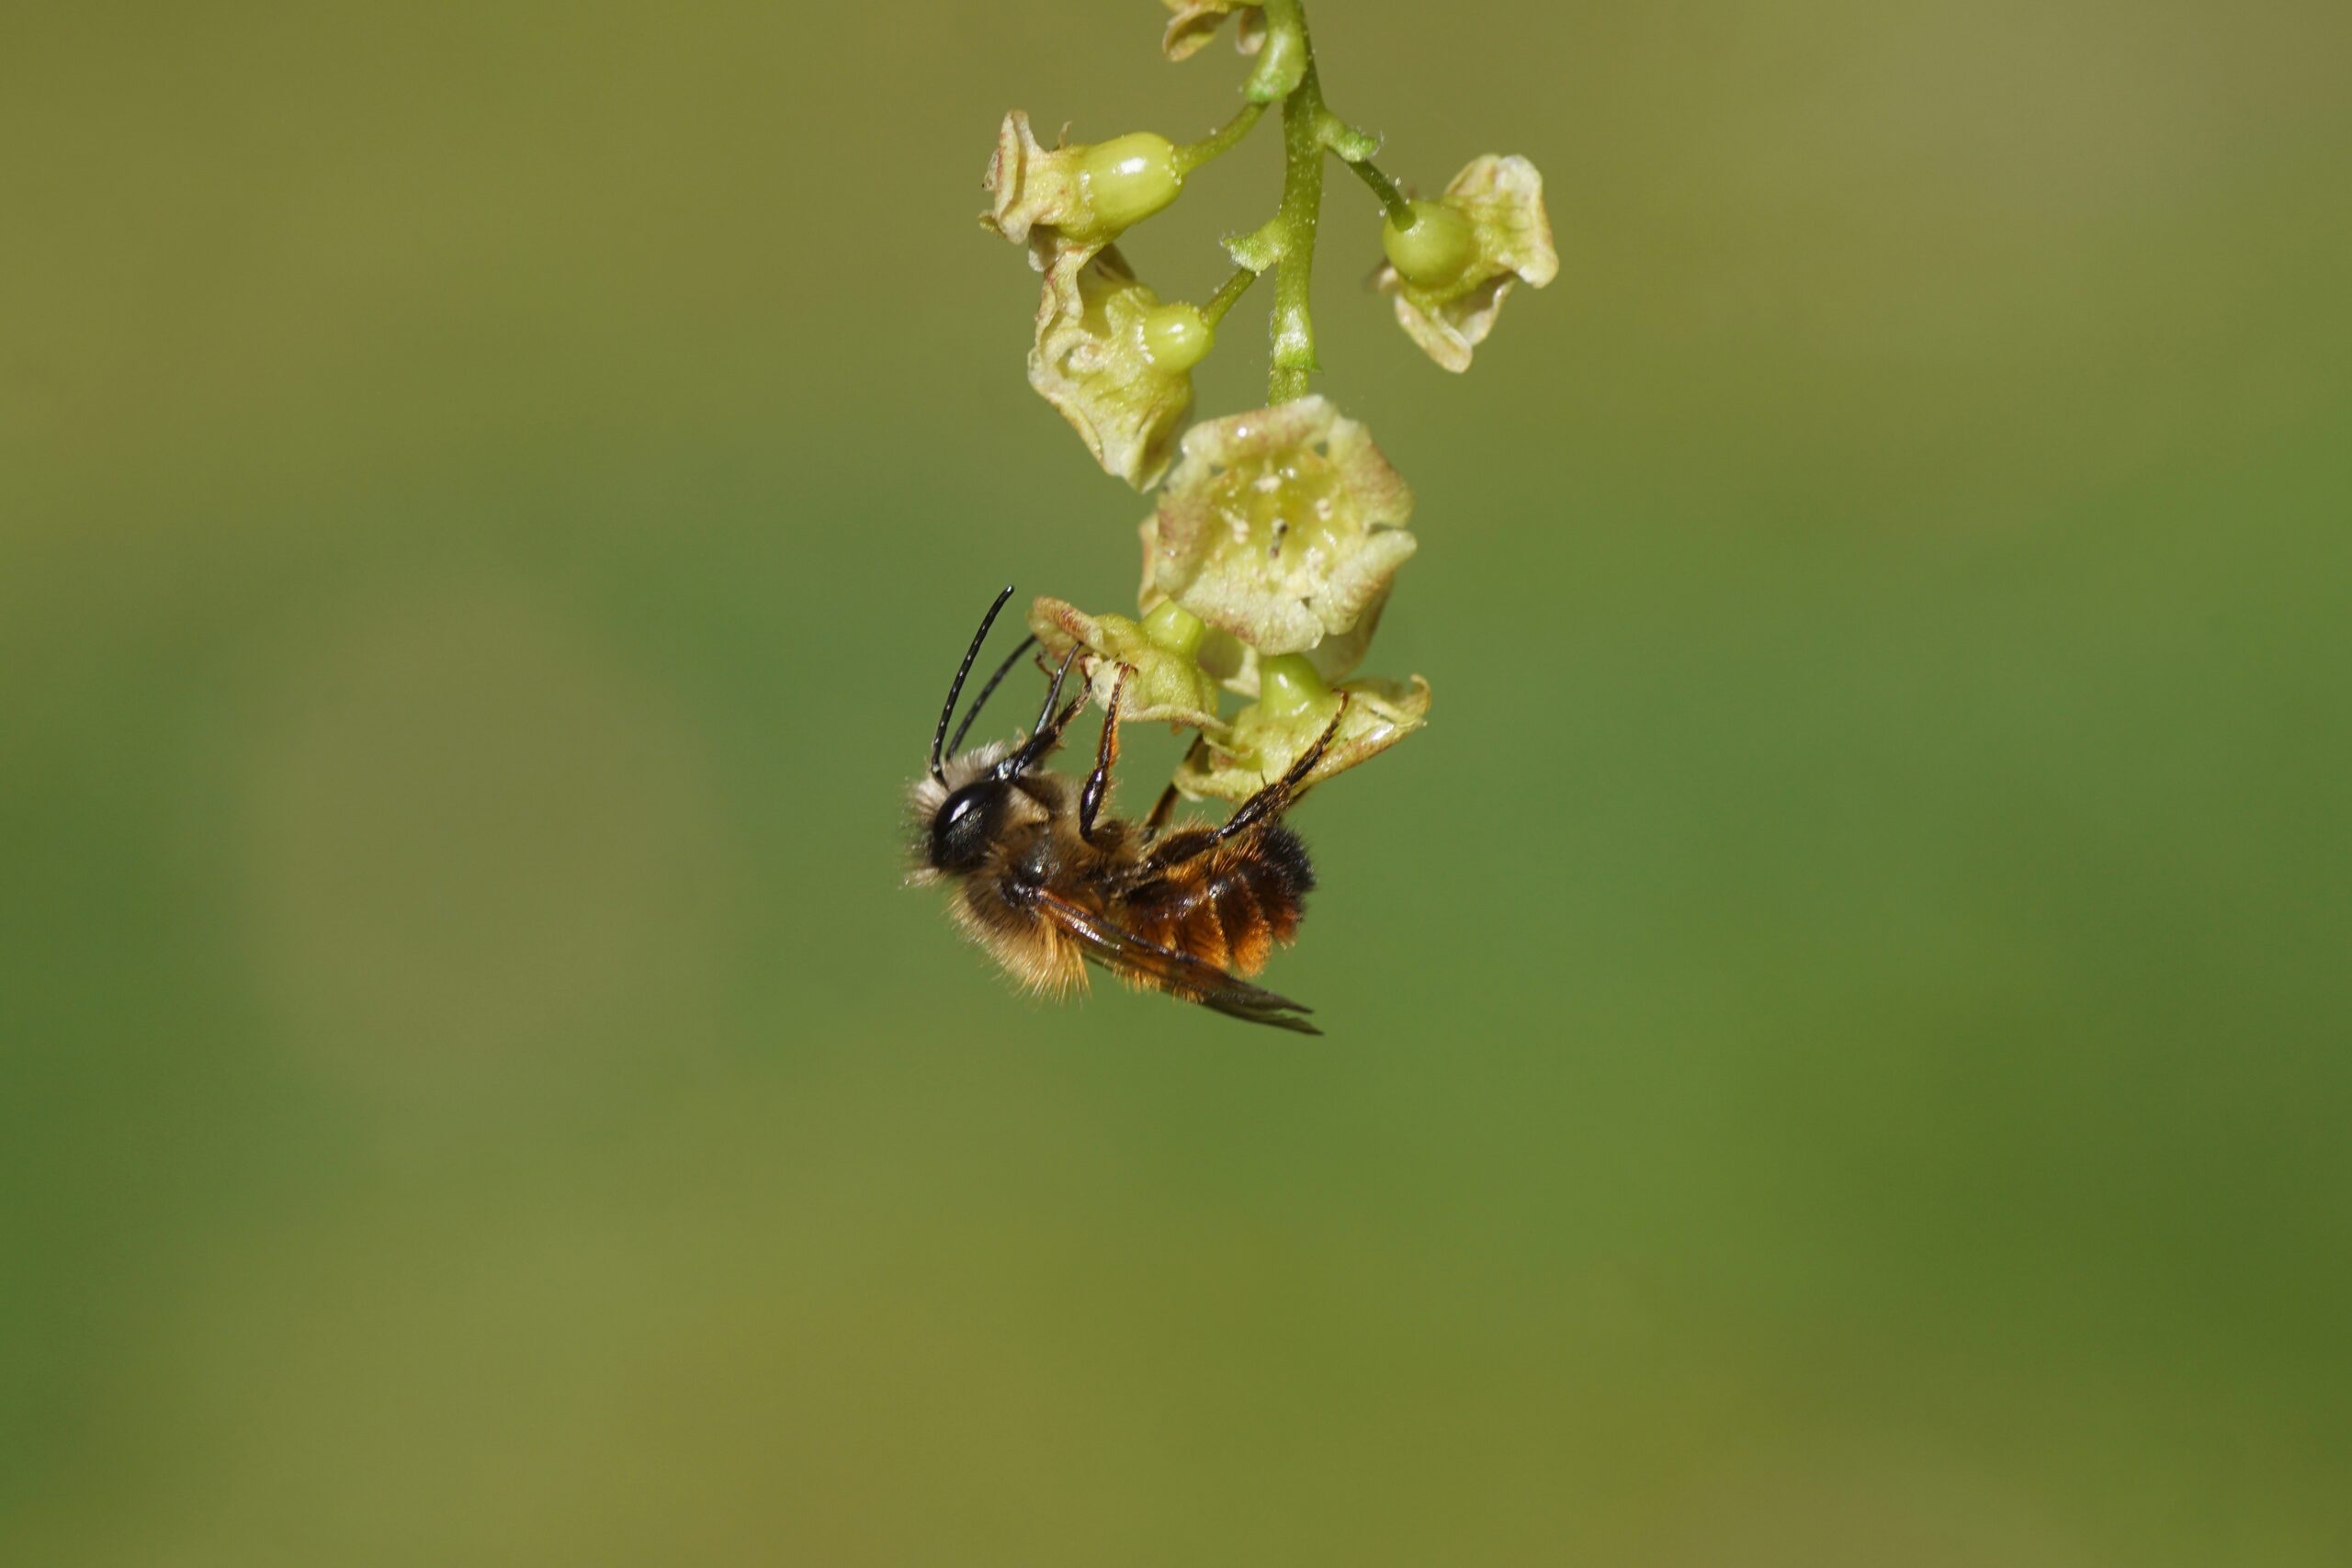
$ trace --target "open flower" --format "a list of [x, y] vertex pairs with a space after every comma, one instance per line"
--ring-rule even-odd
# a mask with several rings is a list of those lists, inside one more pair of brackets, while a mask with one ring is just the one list
[[1176, 438], [1193, 397], [1190, 370], [1208, 352], [1214, 335], [1195, 307], [1182, 303], [1163, 304], [1150, 288], [1137, 280], [1114, 245], [1092, 254], [1065, 249], [1049, 265], [1027, 369], [1030, 384], [1069, 421], [1103, 468], [1140, 490], [1158, 482], [1175, 453]]
[[1196, 425], [1182, 437], [1182, 456], [1145, 532], [1145, 598], [1164, 597], [1261, 655], [1306, 653], [1330, 642], [1318, 664], [1327, 678], [1353, 664], [1397, 569], [1418, 545], [1404, 525], [1411, 513], [1411, 492], [1358, 423], [1346, 419], [1318, 395]]
[[1191, 658], [1191, 646], [1199, 642], [1200, 624], [1180, 615], [1153, 615], [1141, 623], [1116, 615], [1091, 616], [1062, 601], [1040, 595], [1030, 607], [1029, 625], [1047, 656], [1057, 661], [1075, 645], [1082, 649], [1080, 666], [1097, 703], [1108, 709], [1124, 666], [1126, 673], [1119, 710], [1122, 720], [1143, 722], [1163, 721], [1222, 734], [1217, 684]]
[[1185, 60], [1207, 44], [1228, 14], [1240, 11], [1237, 44], [1244, 54], [1255, 53], [1263, 45], [1264, 21], [1258, 0], [1164, 0], [1168, 9], [1173, 14], [1163, 34], [1163, 55], [1171, 62]]
[[1209, 796], [1239, 803], [1281, 775], [1339, 718], [1338, 728], [1306, 780], [1307, 787], [1362, 763], [1424, 725], [1431, 699], [1428, 683], [1416, 675], [1408, 683], [1371, 678], [1342, 682], [1334, 692], [1283, 658], [1265, 660], [1267, 691], [1258, 703], [1243, 709], [1222, 733], [1210, 735], [1181, 762], [1174, 778], [1179, 789], [1192, 798]]
[[1393, 220], [1383, 228], [1387, 261], [1375, 276], [1378, 288], [1393, 296], [1398, 321], [1419, 346], [1442, 367], [1460, 373], [1469, 368], [1474, 346], [1487, 337], [1503, 299], [1519, 281], [1541, 288], [1557, 275], [1557, 257], [1542, 198], [1542, 178], [1532, 164], [1522, 157], [1487, 154], [1475, 160], [1452, 180], [1440, 202], [1414, 201], [1415, 222], [1400, 230]]
[[1048, 151], [1035, 140], [1025, 113], [1015, 109], [1003, 119], [983, 186], [991, 197], [990, 209], [979, 216], [982, 225], [1015, 243], [1031, 245], [1033, 264], [1044, 271], [1057, 254], [1072, 248], [1090, 254], [1135, 223], [1170, 204], [1181, 190], [1183, 179], [1170, 141], [1152, 132], [1133, 132], [1096, 144], [1063, 144]]

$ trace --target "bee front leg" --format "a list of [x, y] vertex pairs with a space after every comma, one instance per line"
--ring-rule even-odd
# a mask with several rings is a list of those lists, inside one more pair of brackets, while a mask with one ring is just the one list
[[1105, 708], [1095, 765], [1083, 785], [1079, 808], [1079, 824], [1081, 839], [1092, 844], [1096, 819], [1108, 789], [1111, 772], [1118, 754], [1117, 734], [1120, 706], [1130, 667], [1120, 665], [1110, 702]]
[[999, 780], [1011, 780], [1041, 761], [1058, 745], [1061, 733], [1087, 699], [1084, 691], [1057, 715], [1056, 708], [1069, 671], [1080, 650], [1075, 644], [1054, 671], [1053, 679], [1029, 739], [997, 763], [990, 775]]

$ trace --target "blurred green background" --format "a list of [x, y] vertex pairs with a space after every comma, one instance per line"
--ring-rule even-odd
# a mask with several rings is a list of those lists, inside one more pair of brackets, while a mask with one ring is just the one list
[[[899, 876], [899, 809], [956, 653], [999, 583], [1125, 608], [1143, 503], [1100, 473], [1021, 376], [1035, 280], [972, 221], [997, 117], [1198, 135], [1235, 101], [1230, 50], [1165, 66], [1148, 0], [892, 6], [475, 4], [11, 6], [0, 62], [0, 1561], [21, 1564], [875, 1563], [2321, 1564], [2352, 1561], [2352, 231], [2340, 4], [1321, 4], [1314, 12], [1330, 95], [1426, 189], [1481, 150], [1525, 152], [1546, 172], [1563, 276], [1513, 300], [1468, 378], [1436, 372], [1358, 285], [1377, 247], [1369, 197], [1334, 180], [1317, 301], [1329, 390], [1416, 483], [1420, 536], [1372, 663], [1435, 682], [1432, 728], [1299, 813], [1323, 874], [1303, 943], [1268, 974], [1331, 1031], [1306, 1042], [1112, 989], [1067, 1010], [1017, 998]], [[1163, 291], [1200, 298], [1277, 178], [1258, 139], [1127, 246]], [[1263, 387], [1252, 299], [1203, 379], [1205, 411], [1248, 407]]]

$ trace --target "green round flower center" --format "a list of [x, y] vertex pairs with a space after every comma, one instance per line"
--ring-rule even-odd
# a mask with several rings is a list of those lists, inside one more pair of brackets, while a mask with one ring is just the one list
[[1316, 581], [1355, 548], [1363, 531], [1352, 497], [1331, 462], [1316, 452], [1301, 446], [1238, 463], [1219, 479], [1215, 509], [1238, 543], [1247, 542], [1246, 558], [1256, 564], [1268, 581], [1278, 581], [1302, 572]]
[[1176, 165], [1172, 143], [1154, 132], [1134, 132], [1089, 147], [1079, 162], [1079, 176], [1096, 232], [1112, 236], [1168, 206], [1180, 192], [1183, 179]]
[[1148, 310], [1143, 321], [1144, 347], [1156, 367], [1173, 375], [1189, 371], [1208, 354], [1214, 344], [1214, 332], [1195, 307], [1180, 301]]
[[1410, 204], [1414, 221], [1400, 230], [1392, 220], [1383, 223], [1383, 247], [1391, 264], [1409, 283], [1425, 288], [1440, 288], [1459, 278], [1477, 254], [1476, 235], [1468, 220], [1457, 210], [1437, 202], [1415, 201]]

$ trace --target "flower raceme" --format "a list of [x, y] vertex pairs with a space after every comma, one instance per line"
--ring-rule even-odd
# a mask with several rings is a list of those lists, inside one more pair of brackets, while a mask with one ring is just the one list
[[[1200, 731], [1203, 741], [1176, 775], [1185, 793], [1238, 801], [1289, 767], [1339, 715], [1340, 728], [1308, 779], [1317, 783], [1359, 764], [1423, 725], [1430, 701], [1424, 681], [1342, 680], [1362, 660], [1397, 569], [1414, 551], [1410, 491], [1360, 424], [1339, 414], [1323, 397], [1312, 397], [1197, 425], [1183, 437], [1182, 457], [1153, 517], [1144, 525], [1143, 620], [1090, 615], [1057, 599], [1038, 598], [1028, 618], [1049, 659], [1077, 648], [1095, 698], [1107, 705], [1125, 671], [1120, 715], [1126, 720], [1162, 720]], [[1229, 721], [1218, 715], [1219, 686], [1253, 700]]]
[[[1195, 56], [1230, 17], [1241, 53], [1253, 57], [1233, 119], [1201, 141], [1181, 144], [1140, 130], [1095, 142], [1039, 143], [1023, 111], [1004, 116], [987, 173], [985, 227], [1023, 248], [1043, 279], [1027, 371], [1032, 388], [1062, 414], [1102, 468], [1140, 491], [1160, 487], [1156, 509], [1142, 525], [1143, 569], [1136, 616], [1091, 614], [1057, 598], [1037, 598], [1027, 619], [1048, 659], [1075, 654], [1092, 699], [1132, 720], [1165, 722], [1197, 735], [1174, 780], [1183, 793], [1239, 802], [1283, 773], [1330, 731], [1306, 784], [1355, 767], [1426, 723], [1430, 686], [1359, 674], [1401, 565], [1416, 552], [1412, 492], [1363, 428], [1305, 386], [1317, 367], [1307, 289], [1328, 158], [1340, 159], [1378, 197], [1385, 264], [1375, 276], [1403, 329], [1442, 368], [1465, 371], [1515, 286], [1546, 286], [1558, 269], [1538, 173], [1525, 158], [1481, 155], [1464, 168], [1435, 200], [1409, 200], [1373, 162], [1380, 144], [1327, 107], [1300, 0], [1165, 0], [1167, 58]], [[1140, 279], [1114, 241], [1174, 202], [1192, 174], [1238, 145], [1275, 107], [1283, 126], [1283, 188], [1274, 217], [1225, 246], [1236, 271], [1201, 305], [1165, 298]], [[1193, 424], [1193, 371], [1216, 344], [1220, 319], [1261, 276], [1275, 288], [1267, 407]], [[1227, 691], [1243, 699], [1238, 713], [1219, 711]]]

